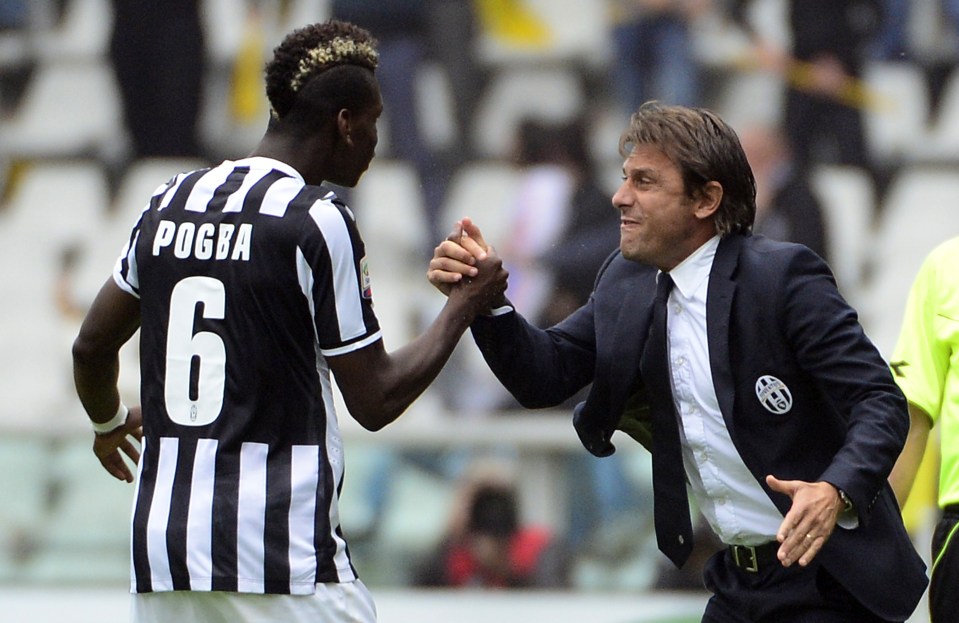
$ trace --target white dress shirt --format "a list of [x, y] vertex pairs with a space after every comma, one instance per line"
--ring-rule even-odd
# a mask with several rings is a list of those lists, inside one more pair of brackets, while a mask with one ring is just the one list
[[711, 239], [669, 273], [675, 284], [668, 301], [667, 332], [669, 367], [675, 406], [680, 418], [680, 434], [684, 464], [694, 498], [704, 516], [718, 537], [726, 544], [756, 545], [774, 540], [783, 517], [744, 463], [732, 441], [721, 412], [712, 379], [707, 338], [706, 301], [710, 272], [719, 242], [718, 236]]

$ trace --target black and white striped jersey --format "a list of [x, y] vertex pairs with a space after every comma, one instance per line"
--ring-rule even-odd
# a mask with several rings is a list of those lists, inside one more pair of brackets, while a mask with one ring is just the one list
[[373, 310], [364, 247], [350, 210], [329, 190], [309, 185], [287, 164], [256, 156], [178, 175], [156, 191], [136, 223], [113, 272], [116, 284], [141, 300], [140, 360], [144, 437], [133, 516], [131, 581], [133, 592], [180, 590], [312, 594], [316, 582], [352, 581], [356, 576], [340, 526], [337, 502], [343, 475], [343, 453], [325, 357], [350, 352], [381, 339]]

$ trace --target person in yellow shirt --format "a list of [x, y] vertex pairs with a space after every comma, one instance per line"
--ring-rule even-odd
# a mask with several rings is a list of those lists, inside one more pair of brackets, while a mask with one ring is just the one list
[[904, 504], [913, 486], [933, 426], [938, 426], [941, 463], [939, 478], [938, 503], [942, 513], [932, 539], [932, 573], [929, 594], [931, 623], [954, 621], [959, 608], [959, 593], [953, 587], [959, 576], [959, 442], [959, 308], [959, 236], [935, 248], [925, 260], [913, 284], [908, 298], [901, 332], [890, 363], [897, 382], [908, 400], [911, 419], [911, 429], [904, 449], [890, 477], [900, 505]]

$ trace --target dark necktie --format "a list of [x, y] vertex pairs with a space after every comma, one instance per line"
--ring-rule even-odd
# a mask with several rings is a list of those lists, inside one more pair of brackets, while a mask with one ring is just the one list
[[667, 350], [667, 301], [674, 282], [667, 273], [661, 273], [659, 277], [648, 339], [641, 363], [642, 376], [649, 390], [653, 436], [652, 460], [654, 500], [654, 522], [659, 549], [678, 567], [682, 566], [692, 550], [693, 539], [684, 468], [681, 450], [677, 416], [672, 395]]

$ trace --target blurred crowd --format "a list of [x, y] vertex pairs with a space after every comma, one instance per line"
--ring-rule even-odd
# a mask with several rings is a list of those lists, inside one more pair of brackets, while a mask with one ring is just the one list
[[[647, 99], [716, 109], [736, 127], [757, 178], [757, 232], [805, 244], [835, 265], [841, 288], [853, 302], [869, 303], [864, 286], [877, 269], [864, 253], [904, 171], [920, 165], [959, 174], [959, 3], [955, 0], [213, 0], [0, 0], [0, 238], [22, 237], [22, 222], [57, 220], [78, 199], [63, 187], [53, 208], [21, 204], [34, 172], [59, 164], [92, 166], [105, 180], [101, 217], [119, 215], [121, 233], [137, 212], [122, 189], [144, 162], [171, 177], [185, 163], [214, 163], [252, 149], [267, 121], [261, 66], [280, 35], [298, 24], [335, 17], [365, 26], [379, 39], [379, 75], [385, 107], [377, 159], [356, 190], [338, 189], [355, 210], [374, 262], [374, 287], [382, 283], [384, 325], [415, 333], [421, 301], [403, 288], [424, 288], [426, 259], [464, 209], [483, 227], [511, 270], [509, 296], [529, 318], [546, 327], [586, 302], [597, 268], [618, 243], [618, 218], [609, 201], [620, 172], [617, 138], [631, 111]], [[427, 585], [552, 587], [589, 584], [591, 560], [623, 556], [622, 543], [650, 533], [649, 486], [630, 455], [600, 461], [572, 452], [562, 476], [573, 504], [560, 533], [522, 522], [522, 500], [507, 477], [477, 479], [457, 456], [416, 457], [383, 451], [370, 469], [368, 496], [383, 501], [402, 468], [439, 476], [457, 492], [446, 535], [440, 533], [405, 580]], [[65, 234], [49, 241], [46, 281], [29, 278], [30, 287], [47, 284], [68, 335], [89, 303], [91, 289], [78, 276], [86, 255], [111, 256], [102, 227], [76, 238]], [[512, 417], [515, 405], [464, 343], [431, 395], [449, 417]], [[4, 258], [4, 292], [17, 277], [23, 257]], [[410, 182], [370, 191], [391, 169]], [[636, 584], [656, 585], [658, 570], [633, 571]], [[828, 180], [850, 179], [866, 192], [847, 194]], [[839, 210], [855, 200], [864, 220], [851, 222]], [[663, 576], [660, 585], [679, 589], [697, 581]], [[417, 229], [401, 241], [392, 220]], [[2, 358], [12, 357], [14, 337], [5, 338]], [[647, 561], [650, 550], [638, 547], [634, 555]], [[61, 362], [46, 367], [66, 375]], [[904, 299], [885, 302], [900, 310]]]

